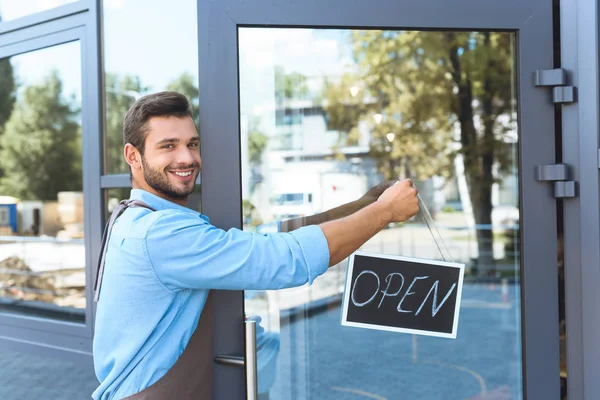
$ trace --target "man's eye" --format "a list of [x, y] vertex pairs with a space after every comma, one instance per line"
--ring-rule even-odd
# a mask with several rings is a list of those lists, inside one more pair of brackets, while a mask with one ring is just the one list
[[189, 147], [198, 147], [199, 144], [197, 143], [191, 143], [190, 142]]
[[162, 147], [162, 148], [169, 149], [175, 147], [171, 144], [167, 144], [163, 146]]

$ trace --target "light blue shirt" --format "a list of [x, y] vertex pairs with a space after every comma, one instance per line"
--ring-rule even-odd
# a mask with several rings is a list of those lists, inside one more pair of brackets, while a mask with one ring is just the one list
[[289, 288], [311, 282], [326, 271], [329, 263], [329, 252], [326, 238], [318, 226], [308, 226], [289, 233], [260, 234], [244, 232], [238, 229], [222, 230], [212, 226], [206, 216], [163, 199], [143, 190], [133, 189], [130, 198], [143, 201], [157, 211], [136, 207], [127, 209], [115, 222], [108, 244], [104, 274], [97, 309], [93, 348], [95, 372], [101, 384], [92, 395], [94, 399], [119, 399], [141, 391], [161, 378], [173, 365], [183, 351], [196, 327], [210, 289], [241, 290], [263, 290]]

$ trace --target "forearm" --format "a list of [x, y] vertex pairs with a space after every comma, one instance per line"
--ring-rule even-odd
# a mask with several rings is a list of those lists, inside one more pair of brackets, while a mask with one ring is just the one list
[[373, 203], [376, 199], [366, 198], [364, 197], [345, 204], [327, 211], [317, 214], [311, 216], [295, 218], [281, 222], [280, 229], [281, 232], [290, 232], [303, 226], [324, 224], [323, 223], [346, 217]]
[[329, 249], [330, 257], [329, 267], [335, 265], [350, 255], [382, 229], [391, 222], [392, 218], [388, 211], [376, 202], [346, 217], [323, 223], [320, 226], [327, 240]]

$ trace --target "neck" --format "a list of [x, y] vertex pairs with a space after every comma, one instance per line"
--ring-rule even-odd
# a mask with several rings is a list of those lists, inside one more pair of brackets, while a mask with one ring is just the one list
[[163, 193], [156, 190], [150, 186], [146, 182], [140, 183], [134, 178], [132, 181], [132, 189], [140, 189], [146, 191], [164, 199], [171, 202], [182, 206], [187, 208], [187, 196], [184, 198], [173, 198], [168, 196]]

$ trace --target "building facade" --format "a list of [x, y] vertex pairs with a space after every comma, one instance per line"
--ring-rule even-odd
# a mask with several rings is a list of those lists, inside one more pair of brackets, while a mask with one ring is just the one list
[[[343, 326], [340, 322], [348, 260], [335, 266], [309, 286], [277, 291], [216, 292], [213, 393], [216, 399], [238, 399], [255, 392], [263, 399], [334, 399], [349, 398], [406, 399], [597, 399], [600, 393], [596, 372], [600, 367], [600, 320], [596, 315], [600, 302], [596, 285], [600, 282], [599, 91], [598, 3], [590, 0], [404, 1], [247, 2], [236, 0], [162, 2], [135, 0], [0, 0], [0, 399], [89, 398], [98, 384], [93, 366], [95, 268], [104, 224], [117, 202], [129, 196], [130, 178], [122, 153], [122, 121], [127, 110], [141, 95], [171, 89], [187, 95], [200, 133], [203, 171], [188, 206], [209, 216], [215, 226], [264, 233], [271, 232], [275, 221], [318, 213], [356, 199], [382, 180], [409, 177], [416, 182], [435, 227], [422, 214], [407, 223], [390, 225], [360, 249], [380, 254], [459, 262], [466, 265], [456, 340]], [[247, 378], [234, 358], [257, 355], [257, 382]], [[257, 340], [245, 346], [245, 321], [259, 316]]]

